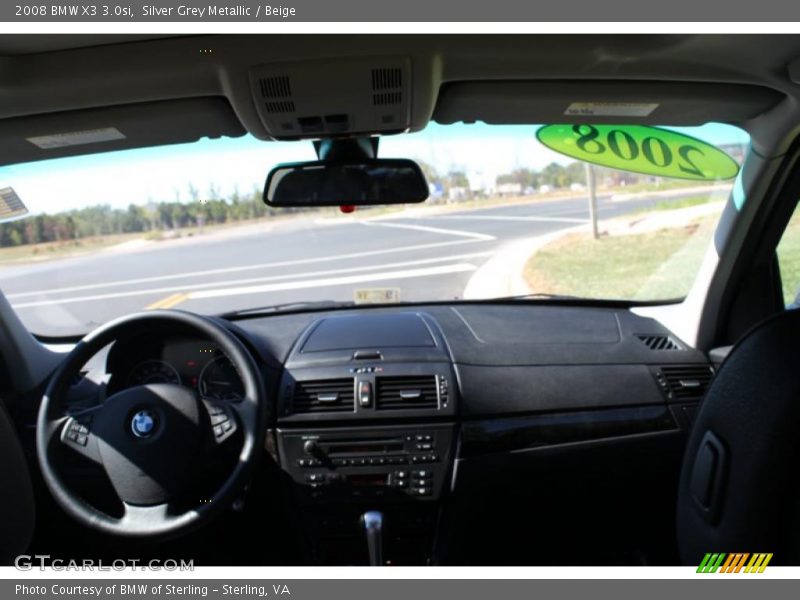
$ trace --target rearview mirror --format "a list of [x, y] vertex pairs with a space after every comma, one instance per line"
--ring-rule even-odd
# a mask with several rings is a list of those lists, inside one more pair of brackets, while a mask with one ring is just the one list
[[361, 159], [353, 161], [318, 161], [282, 164], [271, 170], [267, 178], [263, 197], [266, 204], [277, 207], [303, 207], [352, 205], [357, 206], [414, 203], [423, 202], [429, 195], [427, 182], [419, 166], [413, 161], [405, 159]]

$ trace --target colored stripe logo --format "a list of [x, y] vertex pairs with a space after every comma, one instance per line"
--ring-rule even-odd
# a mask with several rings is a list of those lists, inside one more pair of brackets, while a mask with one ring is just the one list
[[773, 556], [773, 553], [706, 553], [696, 572], [701, 573], [737, 573], [741, 572], [746, 573], [763, 573]]

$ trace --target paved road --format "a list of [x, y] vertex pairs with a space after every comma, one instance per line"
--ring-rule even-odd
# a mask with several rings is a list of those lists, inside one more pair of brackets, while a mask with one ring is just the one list
[[[210, 314], [287, 302], [325, 300], [352, 300], [356, 289], [375, 287], [398, 287], [403, 301], [459, 299], [472, 274], [503, 245], [520, 238], [539, 235], [587, 222], [589, 217], [586, 199], [572, 199], [443, 213], [416, 218], [398, 217], [368, 220], [337, 220], [332, 224], [300, 220], [246, 233], [231, 232], [158, 243], [125, 252], [104, 252], [93, 255], [0, 269], [0, 287], [32, 332], [63, 335], [85, 332], [115, 316], [153, 307], [178, 307]], [[614, 217], [665, 200], [663, 196], [613, 202], [607, 196], [599, 199], [600, 218]], [[673, 200], [685, 196], [687, 192], [675, 192]]]

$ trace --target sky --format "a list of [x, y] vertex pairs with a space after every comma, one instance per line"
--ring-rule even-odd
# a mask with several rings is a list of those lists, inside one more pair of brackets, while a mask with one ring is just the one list
[[[199, 190], [201, 198], [213, 185], [224, 198], [237, 190], [242, 194], [250, 194], [255, 187], [260, 191], [269, 170], [277, 163], [316, 159], [311, 141], [289, 142], [262, 142], [248, 135], [238, 138], [204, 139], [194, 143], [106, 153], [36, 162], [0, 168], [0, 188], [12, 186], [32, 214], [49, 213], [101, 204], [117, 207], [163, 201], [189, 201], [189, 184]], [[379, 156], [411, 158], [432, 164], [440, 174], [459, 169], [485, 180], [493, 181], [496, 176], [520, 167], [539, 170], [552, 162], [566, 164], [574, 160], [549, 150], [535, 139], [536, 125], [493, 126], [481, 123], [442, 125], [432, 123], [424, 131], [381, 138]], [[745, 144], [750, 140], [746, 132], [728, 125], [709, 124], [701, 127], [671, 129], [692, 135], [715, 145], [740, 143]]]

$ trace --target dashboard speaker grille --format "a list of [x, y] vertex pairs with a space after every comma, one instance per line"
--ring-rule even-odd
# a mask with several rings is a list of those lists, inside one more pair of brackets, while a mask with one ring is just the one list
[[376, 410], [384, 410], [438, 409], [439, 404], [437, 389], [437, 379], [435, 375], [413, 376], [381, 377], [376, 378]]
[[291, 96], [291, 88], [289, 78], [286, 76], [277, 76], [259, 79], [261, 93], [264, 98], [283, 98]]
[[299, 381], [295, 383], [292, 405], [293, 413], [307, 413], [340, 412], [354, 411], [354, 380], [349, 378], [333, 379], [307, 381]]
[[682, 348], [680, 344], [673, 338], [667, 335], [637, 335], [639, 340], [652, 350], [664, 351], [673, 350], [681, 350]]
[[291, 113], [295, 111], [295, 104], [293, 100], [289, 77], [285, 76], [270, 77], [262, 78], [259, 81], [261, 95], [264, 100], [264, 105], [268, 113], [274, 114], [287, 113]]
[[271, 101], [265, 102], [265, 106], [268, 112], [273, 114], [282, 113], [290, 113], [295, 111], [295, 106], [293, 101], [287, 100], [282, 100], [278, 101]]
[[398, 105], [402, 103], [403, 96], [402, 87], [402, 69], [398, 68], [381, 68], [372, 70], [373, 105], [377, 106]]
[[402, 69], [398, 68], [380, 68], [372, 70], [372, 86], [374, 90], [381, 90], [398, 88], [402, 88]]

